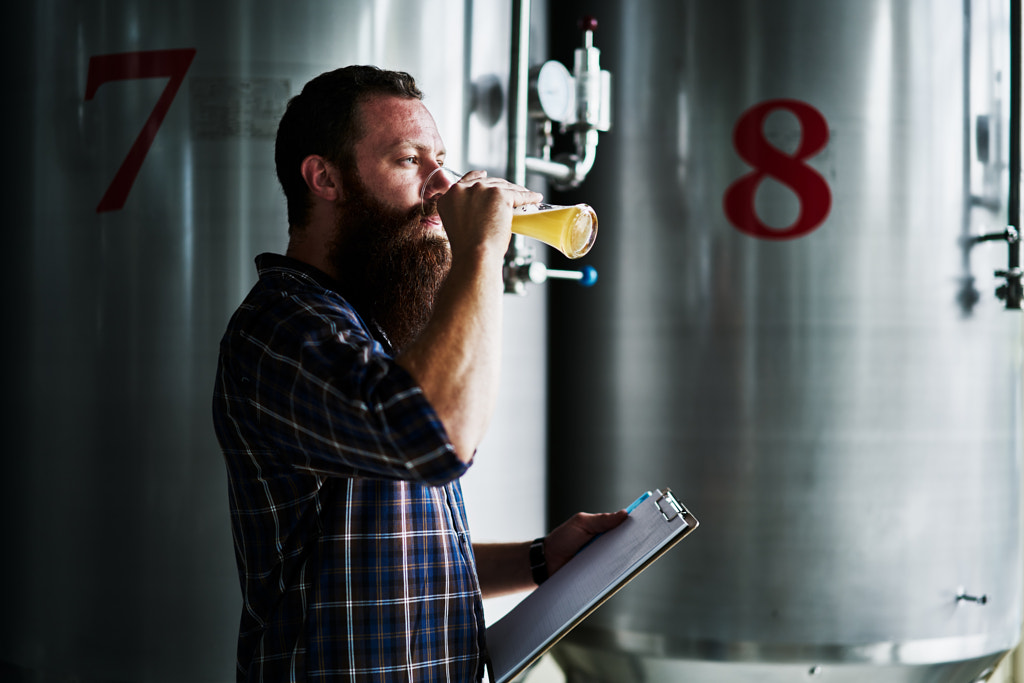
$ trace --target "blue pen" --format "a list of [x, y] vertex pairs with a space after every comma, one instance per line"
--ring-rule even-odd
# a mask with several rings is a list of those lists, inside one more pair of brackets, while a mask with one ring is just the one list
[[[651, 496], [651, 491], [646, 491], [631, 504], [626, 509], [627, 514], [631, 514], [642, 502]], [[599, 533], [592, 538], [577, 551], [577, 553], [581, 551], [592, 543], [603, 534]]]
[[652, 495], [650, 491], [647, 491], [635, 500], [626, 510], [627, 514], [631, 514], [642, 502]]

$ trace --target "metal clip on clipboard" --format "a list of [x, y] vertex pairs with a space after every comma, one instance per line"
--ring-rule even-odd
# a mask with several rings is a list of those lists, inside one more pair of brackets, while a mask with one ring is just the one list
[[675, 498], [670, 489], [666, 488], [662, 494], [655, 502], [660, 512], [667, 522], [672, 520], [677, 516], [684, 514], [684, 509], [680, 503]]

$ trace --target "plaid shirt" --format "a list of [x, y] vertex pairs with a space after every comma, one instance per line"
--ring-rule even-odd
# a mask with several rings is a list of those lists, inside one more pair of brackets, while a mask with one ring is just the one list
[[459, 461], [436, 414], [411, 376], [394, 362], [383, 338], [378, 340], [323, 273], [287, 257], [265, 254], [256, 259], [260, 279], [235, 313], [222, 340], [213, 407], [215, 427], [227, 464], [232, 525], [243, 600], [238, 645], [238, 681], [475, 681], [482, 675], [484, 621], [475, 564], [458, 480], [468, 466]]

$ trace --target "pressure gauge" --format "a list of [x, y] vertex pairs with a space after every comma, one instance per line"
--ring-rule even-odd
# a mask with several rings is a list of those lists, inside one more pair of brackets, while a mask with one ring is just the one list
[[546, 118], [563, 124], [572, 122], [575, 110], [575, 79], [566, 67], [558, 61], [552, 60], [542, 65], [531, 74], [531, 115], [537, 118]]

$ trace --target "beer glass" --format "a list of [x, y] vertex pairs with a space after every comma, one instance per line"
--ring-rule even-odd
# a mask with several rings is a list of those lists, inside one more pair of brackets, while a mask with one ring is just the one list
[[[577, 259], [589, 252], [595, 241], [598, 224], [596, 213], [588, 204], [564, 206], [540, 203], [519, 206], [515, 209], [512, 224], [512, 232], [539, 240], [556, 249], [570, 259]], [[421, 189], [421, 205], [425, 205], [427, 196], [442, 193], [463, 176], [448, 167], [439, 167], [429, 174]]]

